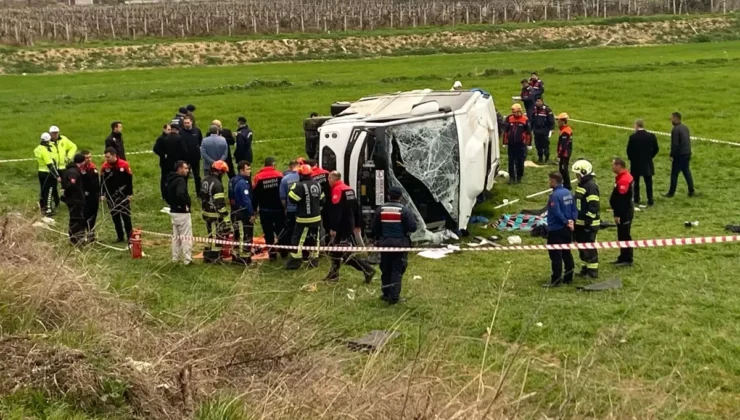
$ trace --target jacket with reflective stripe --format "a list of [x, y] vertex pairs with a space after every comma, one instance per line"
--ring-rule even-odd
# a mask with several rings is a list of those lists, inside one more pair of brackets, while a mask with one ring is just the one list
[[211, 218], [220, 218], [224, 220], [230, 220], [229, 216], [229, 212], [226, 206], [226, 197], [223, 185], [219, 177], [213, 175], [209, 175], [203, 179], [201, 184], [202, 210], [203, 216]]
[[320, 184], [317, 181], [303, 178], [300, 182], [293, 184], [288, 194], [288, 198], [289, 202], [295, 203], [297, 207], [296, 212], [296, 223], [312, 224], [321, 222], [321, 206], [325, 197]]
[[589, 175], [582, 178], [575, 190], [576, 205], [578, 210], [578, 218], [575, 224], [591, 227], [592, 225], [597, 228], [600, 226], [600, 208], [599, 189], [592, 175]]
[[57, 170], [58, 166], [57, 162], [58, 156], [56, 149], [56, 147], [49, 142], [45, 142], [38, 145], [34, 151], [34, 155], [38, 164], [38, 172], [52, 173], [55, 177], [58, 177], [58, 172]]

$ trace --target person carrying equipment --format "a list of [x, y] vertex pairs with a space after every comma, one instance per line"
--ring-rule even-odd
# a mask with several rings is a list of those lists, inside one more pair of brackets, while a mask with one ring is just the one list
[[42, 215], [50, 218], [53, 214], [55, 208], [59, 206], [59, 201], [57, 189], [57, 182], [61, 180], [57, 165], [58, 154], [56, 148], [51, 142], [51, 137], [49, 133], [43, 133], [40, 138], [40, 143], [34, 150], [34, 155], [38, 164], [38, 177], [40, 188], [39, 205]]
[[[547, 224], [548, 232], [547, 241], [548, 245], [572, 243], [575, 221], [579, 215], [572, 193], [564, 188], [562, 177], [558, 172], [554, 172], [549, 175], [549, 182], [552, 192], [548, 200], [547, 213]], [[542, 287], [558, 287], [562, 285], [572, 283], [575, 265], [570, 248], [562, 250], [547, 250], [551, 261], [552, 273], [550, 282], [543, 284]], [[565, 266], [565, 271], [563, 274], [563, 262]]]
[[94, 242], [96, 238], [95, 230], [101, 193], [100, 176], [95, 164], [92, 161], [92, 156], [89, 150], [84, 150], [80, 153], [85, 157], [85, 163], [81, 169], [83, 186], [85, 193], [85, 202], [84, 211], [86, 223], [87, 237], [87, 242]]
[[52, 140], [56, 146], [59, 158], [57, 160], [59, 168], [64, 168], [68, 163], [72, 162], [77, 151], [77, 146], [65, 136], [60, 134], [60, 129], [56, 126], [51, 126], [48, 132]]
[[[624, 160], [620, 158], [615, 158], [612, 163], [612, 171], [616, 174], [615, 185], [610, 198], [610, 204], [613, 210], [614, 220], [617, 226], [618, 238], [619, 241], [631, 241], [631, 227], [634, 216], [633, 195], [633, 191], [634, 181], [633, 177], [627, 169]], [[619, 257], [613, 264], [618, 267], [628, 267], [633, 265], [633, 248], [621, 248]]]
[[[218, 240], [226, 240], [231, 230], [231, 222], [228, 209], [226, 205], [226, 194], [221, 179], [222, 175], [228, 172], [228, 168], [225, 162], [219, 160], [212, 164], [210, 175], [206, 176], [202, 181], [199, 194], [202, 202], [202, 216], [206, 224], [209, 242], [206, 244], [204, 255], [204, 261], [208, 261], [205, 254], [213, 249], [211, 241], [214, 237]], [[222, 244], [217, 242], [215, 244], [216, 250], [220, 251]]]
[[278, 251], [274, 247], [276, 240], [283, 232], [285, 228], [285, 212], [280, 197], [280, 185], [283, 178], [283, 174], [275, 168], [276, 163], [276, 159], [268, 156], [265, 160], [263, 168], [258, 171], [253, 180], [253, 195], [252, 204], [259, 212], [262, 228], [264, 233], [265, 243], [268, 247], [268, 254], [271, 261], [277, 260]]
[[559, 135], [557, 147], [557, 155], [559, 167], [559, 172], [563, 179], [564, 188], [571, 190], [571, 187], [569, 162], [572, 152], [572, 137], [573, 133], [571, 128], [568, 124], [569, 116], [567, 113], [560, 113], [557, 117], [557, 122], [560, 134]]
[[[410, 234], [416, 231], [417, 227], [416, 219], [409, 208], [400, 203], [402, 192], [401, 188], [394, 186], [389, 189], [389, 201], [376, 209], [372, 226], [372, 236], [376, 239], [376, 246], [387, 247], [411, 247]], [[407, 267], [408, 252], [382, 252], [380, 266], [381, 271], [382, 293], [381, 299], [391, 304], [399, 303], [403, 276]]]
[[69, 226], [68, 230], [70, 242], [74, 245], [81, 245], [85, 238], [86, 226], [85, 211], [85, 193], [83, 181], [82, 169], [86, 158], [81, 154], [76, 154], [71, 162], [66, 165], [65, 171], [62, 177], [62, 186], [63, 190], [62, 199], [68, 207], [69, 213]]
[[512, 113], [505, 120], [505, 127], [503, 139], [503, 146], [507, 148], [509, 171], [510, 176], [509, 183], [520, 183], [524, 173], [524, 164], [526, 157], [528, 148], [531, 142], [531, 128], [528, 118], [523, 114], [521, 105], [517, 104], [513, 104], [511, 108]]
[[550, 137], [555, 124], [555, 120], [552, 109], [544, 103], [542, 98], [538, 98], [535, 102], [535, 106], [530, 116], [532, 120], [532, 127], [534, 135], [535, 144], [538, 156], [538, 163], [548, 163], [550, 154]]
[[[357, 242], [354, 237], [361, 235], [362, 219], [361, 208], [356, 194], [354, 190], [341, 181], [341, 173], [334, 171], [329, 174], [328, 179], [332, 189], [331, 201], [326, 204], [328, 219], [327, 224], [329, 228], [330, 245], [341, 246], [355, 246]], [[366, 284], [370, 283], [376, 271], [366, 260], [355, 257], [351, 252], [329, 252], [332, 259], [332, 265], [325, 280], [336, 283], [339, 279], [339, 271], [343, 262], [363, 273]]]
[[131, 200], [133, 193], [133, 186], [132, 173], [128, 163], [125, 160], [118, 158], [116, 149], [112, 147], [108, 147], [105, 152], [105, 161], [101, 167], [102, 175], [102, 182], [104, 195], [101, 200], [106, 199], [117, 235], [116, 243], [128, 242], [131, 237], [132, 232], [131, 211]]
[[[599, 188], [594, 179], [595, 176], [592, 165], [588, 160], [583, 159], [579, 159], [572, 165], [572, 170], [576, 175], [578, 182], [575, 196], [578, 215], [575, 226], [575, 241], [579, 243], [592, 243], [596, 241], [596, 237], [600, 226], [600, 207]], [[585, 277], [598, 278], [598, 269], [599, 265], [598, 256], [598, 250], [594, 249], [579, 249], [579, 257], [584, 263], [580, 275]]]
[[318, 181], [312, 179], [312, 170], [310, 166], [305, 164], [298, 167], [299, 182], [293, 185], [288, 194], [289, 202], [296, 204], [296, 222], [291, 244], [298, 249], [292, 251], [286, 264], [286, 269], [293, 270], [300, 268], [303, 261], [308, 263], [313, 269], [319, 266], [318, 251], [304, 251], [303, 246], [318, 246], [319, 229], [321, 224], [321, 209], [325, 196]]
[[[251, 171], [251, 167], [247, 161], [242, 161], [238, 163], [238, 174], [229, 181], [229, 197], [231, 205], [234, 234], [234, 240], [238, 243], [242, 240], [241, 235], [243, 230], [243, 239], [244, 243], [251, 243], [253, 239], [253, 233], [255, 217], [255, 213], [252, 202], [252, 188], [250, 183]], [[246, 265], [251, 264], [251, 247], [247, 246], [235, 245], [232, 249], [232, 261], [242, 263]]]

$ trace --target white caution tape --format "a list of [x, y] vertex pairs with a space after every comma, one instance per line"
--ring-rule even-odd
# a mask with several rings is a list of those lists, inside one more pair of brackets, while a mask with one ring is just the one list
[[[599, 249], [646, 248], [714, 244], [736, 242], [740, 242], [740, 235], [730, 235], [726, 236], [694, 237], [685, 238], [653, 239], [626, 241], [609, 241], [586, 243], [527, 245], [463, 248], [459, 251], [541, 251], [558, 250]], [[172, 234], [141, 230], [141, 233], [157, 236], [178, 239], [193, 242], [260, 248], [269, 248], [291, 250], [338, 252], [412, 252], [435, 251], [441, 248], [388, 247], [361, 247], [339, 246], [305, 246], [301, 247], [289, 245], [271, 245], [241, 242], [192, 236], [176, 236]]]
[[[252, 142], [257, 144], [262, 143], [278, 141], [295, 140], [303, 137], [292, 137], [290, 138], [278, 138], [258, 140]], [[4, 163], [25, 162], [32, 161], [36, 161], [36, 158], [21, 158], [19, 159], [10, 159], [0, 160], [0, 164]], [[151, 154], [155, 153], [151, 150], [140, 151], [129, 152], [126, 154], [131, 155]]]
[[[570, 121], [591, 125], [622, 130], [629, 131], [634, 131], [634, 128], [600, 123], [594, 122], [575, 119], [571, 118]], [[704, 141], [718, 144], [722, 144], [740, 147], [740, 143], [716, 139], [707, 138], [694, 136], [689, 137], [693, 140]], [[670, 137], [671, 133], [648, 130], [654, 134]]]
[[[552, 189], [549, 189], [534, 193], [526, 196], [525, 199], [529, 199], [532, 198], [548, 193], [552, 191]], [[499, 209], [512, 204], [516, 203], [520, 201], [520, 199], [516, 199], [511, 201], [506, 201], [503, 203], [499, 205], [494, 207], [493, 209]]]

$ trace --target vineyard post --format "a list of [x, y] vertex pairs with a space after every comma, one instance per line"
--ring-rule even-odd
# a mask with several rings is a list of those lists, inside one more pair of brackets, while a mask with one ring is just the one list
[[280, 34], [280, 20], [277, 12], [275, 12], [275, 20], [276, 30], [276, 34]]
[[69, 23], [65, 23], [65, 27], [66, 39], [69, 44], [70, 40], [71, 42], [70, 31]]
[[114, 26], [113, 19], [111, 18], [109, 19], [109, 23], [111, 30], [113, 40], [114, 39], [116, 39], [115, 27]]

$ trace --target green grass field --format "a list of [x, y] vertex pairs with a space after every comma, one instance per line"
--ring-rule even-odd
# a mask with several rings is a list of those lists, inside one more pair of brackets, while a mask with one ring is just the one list
[[[182, 317], [218, 314], [225, 302], [246, 299], [279, 312], [289, 308], [319, 315], [329, 334], [352, 336], [395, 325], [403, 335], [387, 349], [409, 362], [420, 341], [436, 349], [437, 358], [476, 372], [486, 351], [485, 369], [496, 373], [516, 359], [518, 368], [511, 370], [512, 394], [533, 394], [523, 400], [521, 412], [564, 418], [737, 418], [740, 413], [740, 316], [736, 297], [740, 288], [733, 275], [740, 267], [737, 244], [636, 251], [636, 265], [623, 271], [602, 265], [602, 279], [622, 278], [624, 289], [600, 294], [582, 294], [569, 287], [545, 292], [539, 285], [549, 277], [549, 260], [544, 253], [466, 253], [435, 261], [412, 258], [404, 283], [405, 304], [389, 308], [378, 301], [378, 283], [365, 288], [358, 273], [346, 269], [338, 286], [319, 284], [316, 294], [298, 291], [306, 283], [319, 282], [329, 268], [326, 260], [318, 270], [288, 274], [276, 263], [242, 271], [234, 267], [169, 266], [169, 243], [159, 240], [145, 248], [148, 259], [132, 262], [126, 253], [95, 256], [110, 268], [100, 280], [167, 323]], [[518, 81], [532, 70], [539, 69], [546, 86], [546, 102], [557, 112], [568, 112], [572, 118], [625, 126], [641, 116], [650, 130], [670, 131], [669, 113], [680, 110], [693, 135], [740, 142], [740, 85], [734, 82], [740, 51], [740, 42], [655, 47], [476, 54], [208, 68], [166, 69], [37, 76], [1, 76], [0, 86], [0, 159], [30, 157], [40, 134], [53, 124], [80, 146], [101, 154], [110, 121], [122, 120], [127, 152], [150, 149], [161, 128], [183, 104], [194, 103], [199, 126], [217, 117], [233, 130], [238, 115], [247, 115], [257, 140], [280, 139], [254, 145], [256, 162], [275, 155], [282, 166], [303, 152], [301, 120], [313, 110], [326, 113], [333, 100], [353, 100], [368, 94], [418, 88], [448, 89], [458, 78], [466, 88], [481, 87], [492, 92], [499, 108], [506, 114], [512, 95], [518, 95]], [[689, 199], [682, 178], [675, 199], [663, 199], [669, 180], [669, 138], [659, 137], [661, 151], [656, 160], [656, 207], [637, 213], [632, 235], [639, 239], [724, 234], [724, 225], [739, 220], [737, 200], [740, 148], [694, 141], [692, 167], [699, 197]], [[593, 161], [601, 190], [602, 218], [609, 219], [606, 209], [613, 182], [609, 160], [624, 155], [628, 132], [574, 123], [574, 155]], [[169, 216], [159, 213], [158, 165], [153, 154], [130, 157], [134, 175], [133, 224], [149, 230], [169, 232]], [[33, 213], [38, 190], [34, 162], [0, 164], [1, 210]], [[546, 189], [548, 168], [527, 169], [522, 186], [496, 185], [493, 199], [474, 211], [493, 220], [501, 214], [491, 209], [495, 204]], [[103, 242], [115, 238], [108, 215], [101, 215]], [[545, 197], [521, 202], [521, 208], [543, 207]], [[192, 216], [197, 235], [206, 232], [197, 212]], [[599, 240], [616, 240], [615, 229], [599, 232]], [[617, 251], [600, 252], [602, 264], [615, 260]], [[700, 226], [687, 230], [682, 222], [698, 219]], [[270, 88], [271, 82], [285, 80], [291, 85]], [[472, 233], [490, 235], [495, 232], [474, 227]], [[346, 298], [348, 288], [357, 290], [355, 299]], [[489, 345], [484, 335], [491, 326]], [[524, 237], [526, 244], [540, 241]]]

